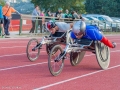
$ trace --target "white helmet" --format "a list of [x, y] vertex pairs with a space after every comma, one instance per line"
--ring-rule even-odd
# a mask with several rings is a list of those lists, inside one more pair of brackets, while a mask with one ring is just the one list
[[83, 32], [83, 34], [86, 28], [86, 25], [84, 21], [78, 21], [76, 22], [75, 22], [73, 26], [73, 30], [71, 30], [75, 33]]

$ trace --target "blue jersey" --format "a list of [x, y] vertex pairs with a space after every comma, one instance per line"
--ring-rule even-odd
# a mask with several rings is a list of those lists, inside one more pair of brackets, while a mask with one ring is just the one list
[[0, 8], [0, 18], [3, 18], [2, 7], [1, 5]]
[[[83, 38], [93, 40], [97, 40], [101, 41], [103, 37], [103, 36], [98, 27], [94, 25], [86, 25], [85, 35], [81, 38]], [[71, 38], [76, 39], [77, 39], [73, 32], [71, 32]]]

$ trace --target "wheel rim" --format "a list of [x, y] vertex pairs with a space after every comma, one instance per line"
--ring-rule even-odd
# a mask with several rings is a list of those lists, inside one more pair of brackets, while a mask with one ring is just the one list
[[97, 42], [95, 46], [96, 53], [96, 57], [99, 65], [102, 69], [107, 69], [109, 65], [110, 61], [110, 52], [109, 47], [105, 46], [103, 43], [99, 42]]
[[28, 59], [32, 61], [35, 61], [38, 57], [39, 55], [39, 51], [41, 50], [37, 49], [35, 51], [31, 50], [38, 44], [38, 41], [34, 39], [30, 41], [28, 45], [28, 51], [27, 49], [28, 55]]
[[50, 56], [49, 63], [49, 67], [51, 74], [55, 76], [59, 75], [63, 68], [64, 64], [63, 62], [65, 61], [61, 60], [59, 62], [55, 62], [55, 60], [60, 54], [61, 52], [62, 54], [62, 50], [57, 48], [53, 48], [55, 49], [51, 51]]
[[108, 58], [108, 50], [107, 46], [106, 46], [101, 43], [99, 43], [98, 46], [100, 49], [97, 51], [99, 51], [99, 55], [101, 59], [101, 61], [106, 62]]

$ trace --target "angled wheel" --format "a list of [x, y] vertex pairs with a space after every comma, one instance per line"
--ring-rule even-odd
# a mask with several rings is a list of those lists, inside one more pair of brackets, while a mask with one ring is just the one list
[[75, 66], [79, 64], [82, 60], [85, 54], [85, 51], [81, 51], [83, 52], [71, 52], [70, 57], [70, 62], [72, 66]]
[[30, 40], [27, 45], [26, 52], [28, 59], [33, 62], [34, 61], [38, 59], [40, 53], [40, 49], [33, 50], [33, 48], [35, 48], [38, 44], [38, 40], [34, 38]]
[[95, 43], [95, 46], [96, 56], [99, 66], [103, 69], [107, 69], [109, 65], [110, 61], [110, 51], [109, 47], [108, 47], [102, 43], [98, 41]]
[[53, 47], [49, 55], [48, 62], [48, 66], [50, 73], [54, 76], [56, 76], [60, 74], [61, 73], [64, 66], [64, 59], [58, 60], [60, 61], [55, 61], [57, 57], [58, 59], [59, 55], [63, 52], [63, 48], [62, 50], [61, 46], [57, 45]]

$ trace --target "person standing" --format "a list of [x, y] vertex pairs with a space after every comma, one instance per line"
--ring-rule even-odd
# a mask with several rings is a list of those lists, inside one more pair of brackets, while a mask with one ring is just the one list
[[0, 27], [2, 31], [1, 33], [3, 38], [4, 35], [4, 30], [3, 23], [4, 23], [2, 10], [2, 6], [0, 4]]
[[4, 29], [5, 35], [10, 35], [9, 31], [10, 19], [12, 18], [11, 14], [15, 12], [19, 14], [20, 16], [21, 14], [19, 12], [12, 7], [10, 6], [10, 2], [6, 2], [4, 7], [2, 8], [4, 19]]
[[[37, 16], [41, 15], [40, 14], [39, 6], [37, 5], [36, 4], [35, 8], [32, 13], [32, 27], [29, 33], [34, 33], [36, 21]], [[42, 22], [41, 21], [41, 23], [42, 23]]]

